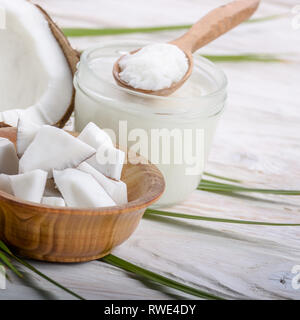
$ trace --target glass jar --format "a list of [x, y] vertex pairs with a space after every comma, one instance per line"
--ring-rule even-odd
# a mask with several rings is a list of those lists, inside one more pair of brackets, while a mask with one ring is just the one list
[[147, 41], [115, 41], [113, 42], [104, 42], [86, 50], [82, 54], [74, 80], [76, 90], [75, 105], [75, 129], [80, 132], [88, 122], [92, 121], [102, 128], [110, 129], [110, 133], [114, 133], [120, 148], [133, 149], [146, 157], [159, 168], [165, 177], [166, 189], [161, 199], [157, 202], [155, 206], [167, 206], [183, 201], [199, 184], [209, 153], [218, 120], [224, 108], [226, 97], [227, 80], [223, 72], [211, 62], [197, 54], [194, 55], [194, 70], [188, 81], [178, 90], [169, 97], [161, 97], [134, 92], [118, 86], [113, 79], [112, 72], [113, 63], [122, 55], [149, 44]]

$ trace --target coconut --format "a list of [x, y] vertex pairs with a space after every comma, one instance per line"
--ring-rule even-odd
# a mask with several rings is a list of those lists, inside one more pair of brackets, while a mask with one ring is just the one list
[[16, 144], [18, 156], [21, 157], [24, 153], [27, 148], [33, 140], [35, 136], [41, 127], [41, 126], [27, 119], [23, 116], [21, 115], [18, 122]]
[[5, 192], [11, 195], [13, 195], [14, 194], [12, 188], [11, 189], [11, 184], [9, 179], [9, 175], [5, 174], [0, 174], [0, 190]]
[[41, 203], [46, 205], [55, 206], [60, 206], [64, 207], [65, 206], [65, 202], [63, 198], [59, 197], [43, 197]]
[[121, 150], [111, 146], [107, 144], [104, 144], [97, 149], [96, 155], [87, 160], [88, 163], [96, 169], [101, 172], [106, 176], [116, 180], [120, 180], [123, 167], [125, 160], [125, 153]]
[[125, 159], [125, 153], [122, 151], [114, 147], [113, 143], [110, 137], [107, 133], [92, 122], [87, 124], [78, 137], [78, 139], [88, 144], [97, 150], [96, 154], [86, 161], [88, 164], [106, 176], [116, 180], [120, 180], [123, 166]]
[[101, 145], [106, 144], [107, 144], [113, 147], [113, 145], [112, 141], [110, 137], [104, 130], [100, 129], [97, 125], [92, 122], [89, 122], [78, 136], [78, 139], [88, 144], [97, 150]]
[[[0, 118], [3, 123], [8, 124], [14, 126], [18, 123], [18, 120], [21, 115], [25, 111], [21, 109], [10, 109], [12, 110], [2, 111], [0, 114]], [[2, 110], [2, 107], [1, 108]]]
[[8, 175], [16, 174], [18, 173], [19, 161], [14, 145], [11, 141], [5, 138], [0, 138], [0, 171], [1, 173], [10, 174]]
[[20, 115], [24, 115], [33, 122], [40, 124], [48, 124], [63, 127], [73, 111], [74, 105], [74, 89], [72, 79], [79, 59], [78, 54], [71, 46], [60, 30], [43, 9], [26, 0], [0, 0], [0, 7], [4, 8], [6, 17], [6, 27], [0, 30], [1, 49], [0, 54], [0, 119], [2, 126], [16, 126]]
[[75, 167], [88, 158], [95, 154], [96, 150], [90, 146], [61, 129], [52, 126], [44, 125], [37, 133], [31, 143], [25, 151], [19, 162], [19, 172], [23, 173], [37, 169], [41, 169], [47, 171], [50, 179], [52, 175], [52, 169], [56, 169], [61, 170], [66, 168]]
[[42, 170], [35, 170], [22, 174], [8, 176], [13, 194], [17, 197], [24, 200], [34, 202], [40, 203], [43, 195], [47, 179], [47, 172]]
[[[5, 172], [0, 175], [0, 190], [25, 200], [55, 206], [86, 207], [103, 207], [127, 204], [127, 187], [124, 182], [111, 179], [87, 163], [94, 156], [101, 166], [102, 158], [98, 152], [103, 148], [114, 155], [113, 163], [109, 163], [105, 170], [116, 178], [120, 179], [125, 154], [114, 147], [103, 131], [93, 124], [88, 126], [79, 139], [59, 128], [47, 125], [37, 125], [29, 121], [22, 115], [18, 122], [16, 143], [19, 147], [19, 154], [23, 153], [20, 161], [12, 142], [5, 138], [0, 138], [0, 171]], [[97, 152], [91, 145], [99, 147]], [[3, 128], [4, 132], [11, 128]], [[54, 175], [54, 179], [50, 178]]]
[[68, 207], [98, 207], [115, 206], [116, 204], [110, 197], [99, 183], [95, 180], [93, 176], [79, 170], [71, 168], [69, 168], [61, 171], [57, 170], [53, 170], [53, 174], [55, 182], [61, 193]]
[[78, 167], [78, 169], [84, 172], [91, 174], [96, 180], [116, 203], [118, 205], [122, 205], [127, 203], [128, 202], [127, 197], [127, 187], [125, 183], [121, 181], [116, 181], [109, 178], [105, 176], [100, 172], [86, 162], [82, 162]]

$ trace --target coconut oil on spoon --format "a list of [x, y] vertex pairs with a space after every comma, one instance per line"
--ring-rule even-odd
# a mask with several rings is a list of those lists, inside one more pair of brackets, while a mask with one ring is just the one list
[[193, 69], [193, 53], [202, 47], [238, 25], [250, 17], [256, 10], [259, 4], [260, 0], [237, 0], [213, 10], [206, 15], [189, 29], [189, 31], [179, 38], [166, 44], [155, 44], [139, 49], [119, 58], [115, 63], [113, 67], [113, 75], [118, 85], [136, 91], [143, 93], [161, 96], [168, 96], [182, 86], [186, 80], [190, 77]]

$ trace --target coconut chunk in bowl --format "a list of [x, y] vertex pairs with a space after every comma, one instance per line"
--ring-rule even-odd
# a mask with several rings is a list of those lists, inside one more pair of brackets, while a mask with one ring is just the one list
[[[163, 177], [159, 170], [152, 164], [144, 160], [136, 165], [133, 161], [126, 161], [123, 168], [121, 180], [127, 184], [128, 203], [111, 207], [91, 208], [58, 207], [37, 203], [22, 200], [0, 190], [0, 239], [4, 241], [19, 254], [26, 257], [39, 260], [57, 262], [79, 262], [97, 259], [110, 253], [112, 249], [125, 241], [135, 230], [147, 207], [157, 201], [164, 191], [165, 185]], [[9, 139], [16, 145], [17, 128], [0, 128], [0, 137]]]

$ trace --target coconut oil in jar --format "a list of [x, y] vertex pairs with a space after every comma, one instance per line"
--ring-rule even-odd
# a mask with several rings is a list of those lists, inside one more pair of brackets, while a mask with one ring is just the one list
[[138, 152], [155, 164], [163, 174], [166, 182], [166, 190], [155, 206], [167, 206], [183, 201], [199, 184], [209, 153], [218, 120], [223, 110], [226, 98], [226, 78], [223, 72], [212, 63], [196, 54], [194, 58], [194, 69], [190, 78], [178, 91], [167, 97], [161, 97], [134, 92], [120, 87], [116, 84], [112, 75], [113, 63], [122, 55], [149, 44], [149, 42], [141, 41], [120, 41], [103, 43], [83, 52], [74, 81], [76, 89], [75, 106], [75, 131], [81, 131], [87, 123], [92, 121], [102, 128], [107, 129], [115, 135], [117, 143], [123, 148]]

